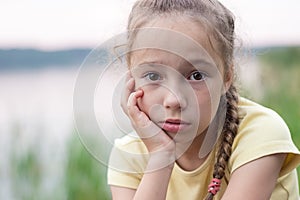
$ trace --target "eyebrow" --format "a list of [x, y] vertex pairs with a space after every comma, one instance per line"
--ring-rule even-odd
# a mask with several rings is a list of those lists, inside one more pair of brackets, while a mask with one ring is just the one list
[[160, 65], [169, 66], [162, 61], [156, 60], [152, 60], [154, 61], [144, 61], [140, 63], [138, 63], [138, 65], [135, 66], [151, 65]]
[[[216, 66], [217, 68], [217, 65], [206, 60], [202, 59], [192, 60], [191, 62], [185, 59], [186, 64], [182, 65], [185, 67], [190, 66], [197, 69], [199, 67], [203, 67], [208, 68], [206, 69]], [[155, 65], [170, 66], [167, 64], [162, 60], [151, 60], [149, 61], [145, 61], [138, 64], [137, 66], [149, 65], [150, 67], [154, 67]]]

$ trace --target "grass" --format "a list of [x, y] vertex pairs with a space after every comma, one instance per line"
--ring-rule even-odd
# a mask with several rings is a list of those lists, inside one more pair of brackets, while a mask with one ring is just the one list
[[13, 198], [18, 199], [31, 200], [39, 198], [40, 185], [42, 178], [42, 167], [38, 157], [39, 157], [37, 147], [29, 147], [24, 153], [20, 147], [21, 145], [17, 143], [17, 138], [19, 137], [22, 130], [20, 124], [16, 123], [12, 125], [12, 130], [11, 134], [12, 138], [11, 143], [10, 158], [9, 162], [11, 178], [11, 182], [13, 190]]
[[[300, 148], [300, 125], [298, 122], [300, 118], [300, 55], [300, 48], [294, 48], [290, 49], [287, 49], [285, 53], [282, 49], [280, 55], [278, 55], [277, 51], [264, 56], [261, 56], [261, 60], [263, 64], [263, 74], [262, 80], [266, 80], [262, 84], [265, 85], [265, 93], [263, 103], [275, 109], [286, 121], [290, 129], [295, 142]], [[287, 59], [288, 55], [292, 52], [296, 59], [291, 58]], [[280, 57], [282, 57], [282, 61], [280, 62], [277, 60], [281, 60]]]
[[[63, 174], [63, 183], [59, 183], [55, 188], [45, 189], [43, 179], [45, 175], [43, 169], [44, 162], [39, 154], [40, 150], [38, 145], [31, 145], [26, 150], [18, 148], [16, 143], [20, 130], [16, 124], [13, 133], [14, 137], [11, 145], [12, 147], [10, 155], [10, 164], [11, 168], [10, 170], [13, 199], [32, 200], [44, 199], [46, 200], [50, 199], [63, 200], [82, 200], [86, 199], [91, 200], [107, 200], [111, 199], [107, 184], [106, 183], [106, 168], [92, 157], [83, 146], [80, 142], [78, 136], [74, 133], [69, 140], [67, 144], [67, 150], [66, 167], [62, 167], [63, 173], [56, 173], [59, 174]], [[53, 165], [65, 165], [60, 163], [50, 163]]]
[[[271, 108], [280, 114], [287, 124], [289, 128], [294, 142], [300, 150], [300, 125], [299, 121], [300, 117], [300, 47], [292, 47], [290, 48], [281, 48], [270, 50], [266, 53], [262, 54], [258, 57], [262, 65], [262, 84], [264, 87], [264, 96], [261, 102], [264, 105]], [[298, 173], [299, 186], [300, 188], [300, 165], [297, 169]]]
[[69, 155], [67, 164], [65, 182], [66, 180], [66, 187], [67, 199], [72, 200], [80, 200], [87, 199], [94, 200], [92, 199], [102, 200], [106, 200], [111, 199], [109, 194], [108, 189], [106, 178], [106, 169], [101, 163], [97, 161], [91, 156], [80, 142], [78, 137], [75, 135], [71, 139], [68, 148], [68, 155]]
[[29, 200], [38, 199], [39, 194], [38, 194], [40, 183], [41, 183], [42, 171], [40, 163], [37, 157], [36, 151], [30, 149], [27, 153], [20, 156], [15, 155], [17, 154], [11, 155], [11, 165], [12, 179], [11, 179], [14, 190], [14, 198], [19, 199]]

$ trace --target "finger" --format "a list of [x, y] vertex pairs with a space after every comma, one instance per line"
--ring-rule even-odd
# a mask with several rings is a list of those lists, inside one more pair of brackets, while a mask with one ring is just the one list
[[148, 126], [151, 121], [150, 120], [148, 116], [142, 111], [140, 109], [138, 105], [138, 99], [142, 97], [143, 95], [143, 91], [141, 90], [139, 90], [130, 94], [127, 105], [128, 112], [128, 115], [132, 121], [134, 126], [140, 127], [139, 128]]
[[138, 120], [138, 117], [140, 117], [141, 112], [137, 104], [137, 99], [141, 97], [143, 93], [142, 91], [138, 90], [138, 91], [131, 93], [128, 99], [127, 106], [129, 117], [131, 117], [134, 121]]
[[126, 83], [126, 87], [127, 91], [128, 91], [130, 92], [127, 97], [129, 97], [130, 93], [134, 91], [135, 84], [134, 79], [132, 76], [130, 71], [129, 70], [126, 74], [125, 83]]
[[132, 78], [131, 71], [127, 71], [125, 75], [125, 82], [126, 82], [130, 81], [128, 80]]
[[122, 92], [122, 98], [126, 100], [127, 103], [127, 101], [129, 96], [133, 91], [134, 93], [134, 84], [135, 86], [134, 79], [132, 78], [128, 80], [125, 84], [125, 86]]
[[137, 99], [142, 97], [144, 93], [142, 89], [140, 89], [136, 91], [135, 93], [136, 101]]
[[169, 145], [173, 143], [170, 137], [157, 125], [152, 121], [150, 119], [137, 105], [138, 99], [142, 97], [144, 93], [143, 94], [143, 90], [138, 90], [138, 91], [131, 93], [129, 97], [127, 105], [128, 109], [129, 117], [131, 121], [134, 128], [139, 136], [143, 141], [150, 153], [151, 152], [152, 152], [160, 150], [165, 150], [169, 149], [173, 150], [173, 145]]
[[122, 92], [121, 101], [121, 106], [123, 110], [126, 113], [124, 114], [128, 114], [127, 111], [126, 105], [128, 101], [128, 99], [131, 93], [135, 91], [134, 90], [135, 83], [133, 78], [130, 78], [126, 83], [124, 88]]
[[126, 83], [126, 87], [125, 90], [126, 88], [125, 92], [127, 92], [127, 96], [129, 96], [130, 93], [134, 91], [135, 83], [135, 82], [134, 78], [130, 78]]
[[139, 134], [141, 138], [148, 138], [152, 137], [156, 135], [160, 132], [162, 132], [162, 130], [155, 124], [154, 124], [144, 112], [140, 110], [137, 104], [137, 100], [143, 96], [143, 92], [142, 90], [138, 90], [130, 95], [127, 106], [130, 119], [132, 120], [134, 126], [139, 130]]
[[144, 93], [143, 90], [138, 90], [136, 91], [131, 93], [128, 99], [127, 107], [134, 106], [138, 107], [137, 102], [138, 98], [141, 98], [142, 97]]

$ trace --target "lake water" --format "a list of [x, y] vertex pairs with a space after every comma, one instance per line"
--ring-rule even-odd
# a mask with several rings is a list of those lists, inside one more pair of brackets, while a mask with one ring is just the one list
[[53, 69], [47, 69], [32, 71], [6, 71], [0, 73], [0, 171], [0, 199], [14, 199], [12, 184], [12, 178], [13, 172], [10, 165], [12, 156], [21, 157], [32, 147], [36, 154], [42, 160], [43, 170], [43, 181], [41, 190], [45, 192], [50, 192], [61, 183], [60, 179], [64, 163], [65, 154], [66, 140], [73, 131], [72, 102], [73, 87], [76, 76], [77, 70], [68, 68], [61, 69], [57, 68]]

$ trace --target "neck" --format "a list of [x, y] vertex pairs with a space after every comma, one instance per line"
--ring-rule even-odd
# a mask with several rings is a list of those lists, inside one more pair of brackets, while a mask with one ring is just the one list
[[[194, 139], [187, 149], [184, 152], [176, 161], [177, 164], [184, 170], [188, 171], [192, 171], [196, 169], [202, 165], [208, 156], [210, 154], [208, 154], [204, 157], [199, 158], [199, 152], [201, 148], [203, 142], [207, 131], [205, 131], [194, 138]], [[180, 146], [179, 149], [181, 149]]]

